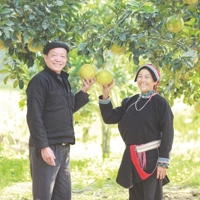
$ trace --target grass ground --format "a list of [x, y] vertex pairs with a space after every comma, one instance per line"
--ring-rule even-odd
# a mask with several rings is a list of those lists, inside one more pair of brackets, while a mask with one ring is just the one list
[[[0, 108], [1, 112], [0, 121], [1, 128], [0, 133], [0, 200], [31, 200], [31, 181], [29, 173], [29, 167], [27, 145], [28, 135], [25, 123], [25, 112], [18, 109], [18, 102], [19, 98], [18, 93], [8, 92], [7, 90], [0, 93]], [[121, 140], [116, 131], [112, 137], [111, 142], [111, 155], [103, 161], [101, 154], [101, 140], [95, 139], [87, 143], [81, 143], [81, 136], [82, 138], [80, 127], [77, 126], [77, 144], [71, 147], [71, 163], [72, 185], [72, 192], [73, 200], [96, 200], [100, 199], [127, 200], [128, 196], [127, 190], [120, 187], [115, 181], [116, 176], [124, 148], [124, 145]], [[168, 172], [171, 183], [164, 188], [166, 200], [173, 200], [177, 199], [184, 200], [200, 199], [200, 169], [199, 165], [200, 161], [199, 154], [200, 150], [199, 145], [200, 140], [199, 133], [199, 116], [192, 113], [191, 107], [184, 106], [179, 103], [174, 109], [175, 119], [175, 137], [171, 159], [171, 163]], [[96, 126], [89, 134], [93, 136], [96, 131]], [[4, 133], [7, 133], [5, 138]]]
[[[72, 159], [71, 162], [72, 188], [72, 200], [98, 200], [102, 199], [123, 200], [128, 200], [128, 190], [121, 187], [115, 182], [115, 179], [120, 161], [120, 157], [112, 157], [104, 161], [104, 162], [94, 158], [84, 158], [80, 159], [80, 154], [76, 159]], [[173, 157], [178, 159], [178, 162], [172, 161], [168, 174], [171, 180], [170, 184], [164, 187], [165, 196], [165, 200], [176, 200], [174, 199], [183, 200], [191, 200], [200, 199], [199, 185], [199, 181], [200, 173], [196, 171], [199, 168], [198, 163], [193, 161], [191, 161], [183, 168], [182, 164], [178, 166], [177, 162], [178, 163], [186, 162], [183, 158], [177, 157]], [[0, 193], [1, 200], [31, 200], [31, 184], [28, 165], [28, 160], [17, 159], [9, 163], [7, 159], [2, 159], [0, 164], [1, 178], [1, 186], [3, 181], [8, 183], [6, 187], [1, 188]], [[189, 173], [190, 172], [195, 170], [196, 172], [191, 176]], [[2, 166], [6, 166], [7, 170], [2, 170]], [[196, 184], [195, 182], [189, 182], [192, 180], [196, 180]], [[189, 163], [194, 167], [190, 168]], [[4, 160], [5, 163], [1, 162]]]

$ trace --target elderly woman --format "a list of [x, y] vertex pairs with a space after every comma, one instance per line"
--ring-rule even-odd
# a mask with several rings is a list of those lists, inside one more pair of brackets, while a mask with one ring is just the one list
[[119, 107], [113, 108], [109, 95], [111, 89], [113, 84], [103, 86], [103, 93], [99, 98], [99, 104], [103, 120], [107, 124], [118, 124], [118, 128], [122, 138], [126, 146], [117, 177], [117, 183], [124, 187], [129, 189], [129, 200], [163, 200], [163, 191], [162, 186], [168, 181], [166, 173], [170, 160], [170, 153], [172, 146], [174, 134], [173, 123], [173, 114], [167, 101], [157, 92], [158, 85], [161, 79], [160, 73], [154, 65], [150, 64], [146, 64], [138, 69], [135, 77], [135, 81], [140, 89], [141, 93], [124, 99]]

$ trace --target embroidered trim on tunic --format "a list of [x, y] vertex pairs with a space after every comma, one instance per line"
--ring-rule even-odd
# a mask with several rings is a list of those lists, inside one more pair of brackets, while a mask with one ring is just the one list
[[158, 161], [157, 166], [162, 167], [169, 168], [169, 164], [165, 163], [161, 163], [159, 162]]
[[155, 90], [151, 90], [153, 91], [150, 91], [144, 94], [139, 94], [138, 100], [139, 99], [144, 98], [148, 98], [155, 93]]
[[166, 163], [169, 164], [170, 159], [166, 158], [159, 157], [158, 162], [162, 163]]
[[111, 101], [109, 97], [108, 99], [104, 100], [103, 99], [99, 99], [99, 103], [102, 104], [107, 104]]
[[170, 159], [166, 158], [163, 158], [159, 157], [157, 162], [157, 166], [159, 166], [168, 168], [169, 167]]

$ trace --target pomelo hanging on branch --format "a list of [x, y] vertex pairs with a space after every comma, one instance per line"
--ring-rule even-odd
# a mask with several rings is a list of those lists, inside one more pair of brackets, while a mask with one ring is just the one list
[[117, 55], [120, 55], [124, 53], [125, 51], [125, 47], [121, 46], [116, 45], [118, 44], [113, 44], [110, 50], [112, 50], [110, 51]]
[[7, 50], [9, 48], [5, 46], [4, 41], [0, 39], [0, 50]]
[[200, 102], [197, 102], [194, 107], [195, 111], [200, 114]]
[[96, 75], [96, 82], [101, 85], [105, 85], [109, 84], [113, 81], [113, 77], [112, 73], [108, 70], [104, 69], [100, 70]]
[[186, 4], [194, 4], [199, 0], [184, 0], [182, 1]]
[[82, 116], [81, 116], [80, 112], [76, 112], [73, 114], [73, 118], [75, 122], [79, 122], [77, 121], [81, 120]]
[[171, 32], [176, 33], [180, 31], [184, 28], [184, 22], [182, 18], [183, 17], [181, 17], [177, 15], [173, 15], [169, 17], [166, 22], [167, 29]]
[[192, 13], [196, 12], [197, 8], [197, 5], [195, 4], [192, 4], [188, 5], [188, 11]]
[[94, 66], [93, 66], [89, 64], [85, 64], [81, 66], [78, 72], [79, 77], [82, 79], [89, 79], [87, 80], [91, 79], [94, 79], [96, 74], [96, 72]]
[[21, 43], [22, 41], [22, 34], [23, 33], [19, 32], [18, 31], [17, 36], [18, 41], [17, 42]]
[[34, 53], [41, 52], [43, 48], [43, 46], [39, 44], [40, 45], [34, 45], [33, 40], [29, 40], [28, 43], [28, 49], [32, 52], [36, 52]]

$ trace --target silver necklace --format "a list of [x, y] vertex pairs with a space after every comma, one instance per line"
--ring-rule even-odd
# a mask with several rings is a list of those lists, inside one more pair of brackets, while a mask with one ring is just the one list
[[136, 102], [132, 103], [127, 109], [126, 111], [128, 111], [129, 108], [135, 104], [135, 107], [136, 111], [140, 111], [144, 108], [154, 95], [158, 94], [159, 93], [154, 93], [154, 94], [150, 96], [147, 102], [139, 109], [137, 107], [137, 102], [138, 102], [142, 99], [137, 99]]
[[150, 97], [147, 102], [139, 109], [137, 107], [137, 102], [141, 101], [139, 100], [141, 99], [137, 100], [134, 104], [135, 104], [135, 106], [136, 111], [141, 111], [147, 104], [151, 99]]

